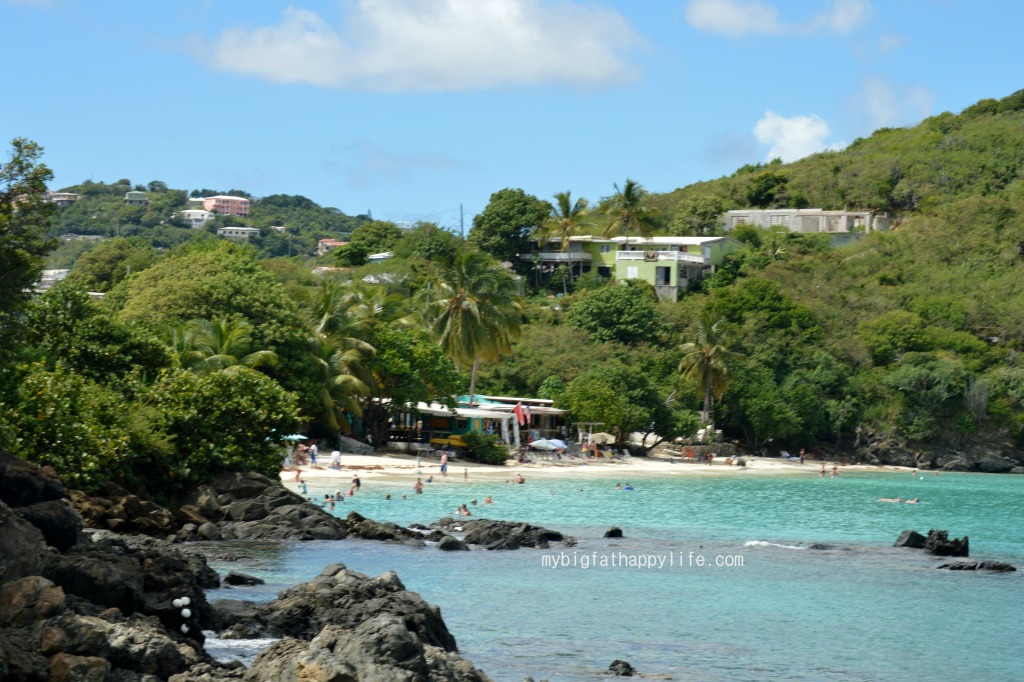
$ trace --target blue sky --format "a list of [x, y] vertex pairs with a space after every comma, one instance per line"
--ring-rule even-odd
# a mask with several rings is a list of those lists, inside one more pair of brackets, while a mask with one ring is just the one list
[[303, 0], [137, 2], [64, 0], [0, 0], [0, 41], [7, 59], [0, 75], [0, 129], [5, 143], [16, 136], [41, 143], [57, 189], [86, 180], [164, 181], [173, 188], [243, 189], [255, 195], [300, 194], [348, 213], [399, 221], [431, 220], [458, 231], [460, 205], [464, 206], [466, 228], [496, 190], [514, 186], [545, 199], [564, 189], [596, 201], [629, 177], [656, 193], [729, 174], [741, 165], [780, 156], [787, 161], [846, 144], [881, 127], [910, 125], [945, 110], [955, 113], [985, 97], [1001, 98], [1024, 87], [1018, 45], [1024, 3], [1008, 0]]

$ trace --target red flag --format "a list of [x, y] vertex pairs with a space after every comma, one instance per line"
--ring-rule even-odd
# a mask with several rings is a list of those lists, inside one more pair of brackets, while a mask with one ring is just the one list
[[519, 425], [523, 425], [525, 422], [525, 414], [524, 409], [521, 403], [517, 403], [512, 412], [516, 417]]

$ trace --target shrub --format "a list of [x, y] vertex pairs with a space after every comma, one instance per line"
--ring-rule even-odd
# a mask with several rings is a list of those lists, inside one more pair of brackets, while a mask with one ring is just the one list
[[469, 432], [461, 435], [467, 444], [469, 453], [475, 457], [479, 462], [488, 464], [503, 465], [509, 457], [508, 449], [503, 445], [498, 444], [498, 436], [476, 432]]

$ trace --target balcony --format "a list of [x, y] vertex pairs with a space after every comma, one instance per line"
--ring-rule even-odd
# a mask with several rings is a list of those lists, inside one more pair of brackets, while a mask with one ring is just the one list
[[660, 251], [649, 250], [645, 251], [620, 251], [616, 252], [616, 261], [660, 261], [680, 262], [704, 264], [705, 260], [703, 254], [693, 254], [674, 251]]
[[529, 262], [546, 263], [558, 263], [581, 262], [587, 263], [591, 262], [592, 258], [590, 253], [581, 251], [571, 251], [569, 252], [539, 252], [528, 254], [524, 254], [520, 256], [521, 260]]

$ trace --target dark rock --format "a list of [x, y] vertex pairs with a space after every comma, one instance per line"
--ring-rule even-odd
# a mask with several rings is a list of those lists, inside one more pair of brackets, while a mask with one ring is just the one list
[[104, 682], [111, 670], [111, 664], [106, 659], [94, 656], [77, 656], [61, 652], [49, 658], [49, 681], [54, 682]]
[[610, 664], [608, 672], [616, 676], [632, 677], [636, 674], [635, 670], [628, 662], [617, 659]]
[[335, 624], [327, 624], [308, 644], [287, 638], [264, 651], [251, 666], [245, 677], [247, 681], [279, 680], [296, 681], [308, 678], [309, 671], [317, 670], [317, 679], [342, 681], [351, 680], [466, 682], [488, 682], [490, 678], [456, 654], [422, 642], [406, 626], [400, 618], [390, 614], [380, 614], [367, 620], [350, 630]]
[[32, 624], [60, 614], [65, 608], [65, 595], [62, 589], [47, 579], [37, 576], [29, 576], [4, 584], [0, 589], [0, 626], [9, 627], [19, 627]]
[[5, 451], [0, 451], [0, 500], [12, 508], [21, 507], [43, 502], [62, 499], [65, 494], [65, 487], [51, 467], [40, 467], [12, 455]]
[[836, 548], [835, 545], [832, 545], [824, 543], [813, 543], [808, 545], [808, 549], [815, 550], [831, 550]]
[[464, 540], [467, 544], [483, 545], [487, 550], [504, 550], [525, 547], [544, 549], [549, 548], [549, 542], [561, 542], [568, 546], [574, 545], [576, 540], [564, 536], [559, 532], [524, 523], [485, 519], [464, 521], [462, 527], [466, 533]]
[[980, 561], [976, 562], [966, 561], [958, 561], [938, 566], [937, 568], [942, 569], [958, 571], [962, 570], [973, 571], [980, 570], [998, 572], [1013, 572], [1017, 569], [1012, 565], [1006, 563], [994, 561]]
[[422, 642], [449, 651], [457, 651], [456, 642], [441, 617], [439, 608], [424, 601], [418, 594], [408, 592], [393, 571], [374, 578], [348, 570], [341, 563], [326, 567], [313, 581], [297, 585], [282, 592], [277, 599], [261, 608], [259, 617], [267, 626], [268, 631], [277, 636], [288, 636], [306, 639], [313, 638], [327, 623], [350, 629], [378, 614], [390, 614], [399, 618]]
[[230, 572], [223, 577], [223, 582], [228, 585], [242, 585], [249, 586], [265, 584], [264, 580], [260, 578], [246, 574], [237, 572]]
[[438, 541], [437, 546], [438, 549], [444, 551], [468, 551], [469, 549], [467, 545], [461, 541], [451, 536], [445, 535], [442, 539]]
[[893, 546], [895, 547], [924, 548], [926, 541], [926, 537], [912, 530], [903, 530]]
[[83, 520], [68, 500], [51, 500], [18, 508], [13, 511], [40, 530], [47, 544], [61, 552], [66, 551], [82, 540]]
[[280, 485], [279, 481], [274, 481], [267, 477], [254, 472], [232, 472], [219, 475], [209, 486], [218, 493], [218, 500], [222, 506], [226, 506], [224, 502], [220, 502], [220, 496], [231, 495], [236, 499], [243, 499], [257, 497], [269, 487]]
[[621, 528], [615, 527], [611, 527], [604, 533], [603, 538], [623, 538], [623, 533]]
[[40, 573], [45, 562], [45, 541], [41, 532], [22, 517], [16, 514], [4, 503], [0, 501], [0, 584], [5, 582]]
[[344, 522], [345, 528], [349, 534], [360, 538], [372, 540], [395, 541], [410, 539], [423, 539], [419, 533], [401, 527], [396, 524], [387, 522], [378, 522], [364, 517], [354, 511], [349, 513]]
[[933, 529], [929, 531], [923, 547], [926, 552], [939, 556], [950, 556], [965, 557], [969, 556], [969, 540], [967, 536], [957, 539], [948, 539], [948, 532]]

